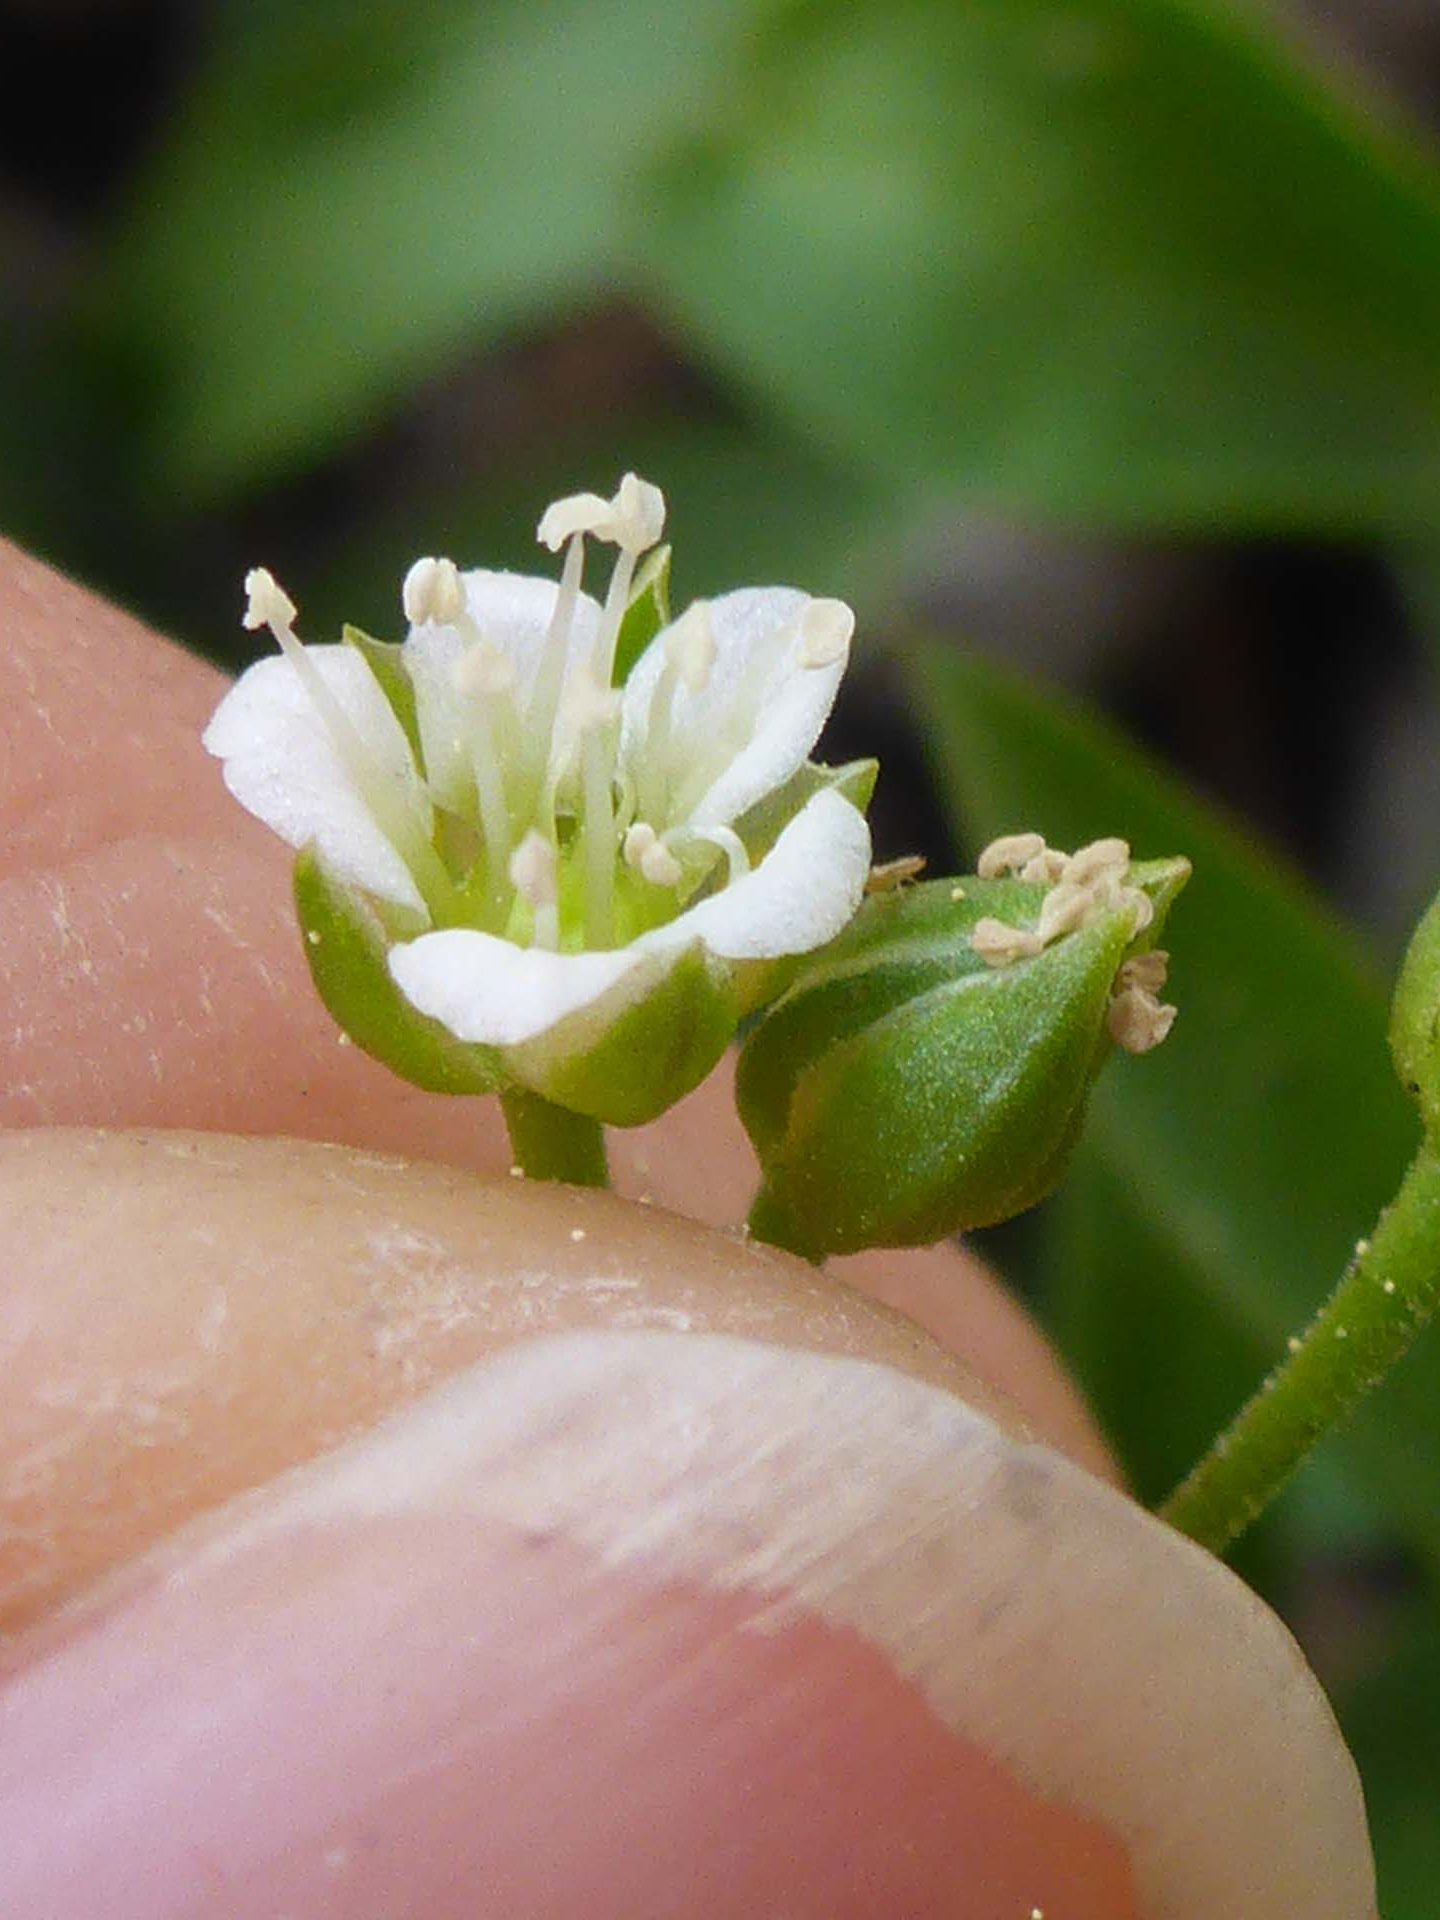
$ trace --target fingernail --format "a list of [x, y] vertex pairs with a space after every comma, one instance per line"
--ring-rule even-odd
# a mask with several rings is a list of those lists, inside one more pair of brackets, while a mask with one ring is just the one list
[[1358, 1784], [1323, 1699], [1284, 1629], [1217, 1564], [1057, 1455], [1015, 1442], [950, 1394], [882, 1366], [717, 1336], [626, 1333], [563, 1335], [504, 1350], [354, 1443], [201, 1525], [130, 1578], [61, 1642], [17, 1668], [0, 1698], [0, 1911], [63, 1920], [168, 1920], [221, 1911], [233, 1920], [373, 1920], [413, 1912], [430, 1920], [786, 1916], [801, 1920], [938, 1915], [980, 1920], [1370, 1920], [1376, 1911]]

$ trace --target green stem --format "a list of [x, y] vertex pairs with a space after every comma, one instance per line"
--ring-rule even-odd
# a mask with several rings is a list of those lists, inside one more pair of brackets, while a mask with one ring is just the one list
[[599, 1122], [553, 1105], [539, 1096], [518, 1090], [503, 1092], [500, 1097], [516, 1165], [530, 1178], [601, 1187], [610, 1185], [603, 1130]]
[[1284, 1486], [1316, 1443], [1344, 1419], [1402, 1356], [1440, 1306], [1440, 1163], [1428, 1144], [1422, 1147], [1368, 1241], [1360, 1241], [1345, 1276], [1302, 1336], [1291, 1339], [1290, 1352], [1160, 1510], [1165, 1520], [1218, 1554], [1252, 1522]]

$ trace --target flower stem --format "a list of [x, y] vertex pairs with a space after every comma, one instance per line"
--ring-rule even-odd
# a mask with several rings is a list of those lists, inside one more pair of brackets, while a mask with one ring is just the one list
[[500, 1096], [515, 1162], [529, 1178], [600, 1187], [610, 1185], [603, 1130], [599, 1122], [554, 1105], [539, 1096], [514, 1089]]
[[1320, 1439], [1344, 1420], [1405, 1352], [1440, 1306], [1440, 1162], [1428, 1143], [1422, 1147], [1368, 1241], [1361, 1241], [1343, 1278], [1303, 1335], [1291, 1341], [1291, 1350], [1161, 1509], [1162, 1518], [1218, 1554], [1264, 1510]]

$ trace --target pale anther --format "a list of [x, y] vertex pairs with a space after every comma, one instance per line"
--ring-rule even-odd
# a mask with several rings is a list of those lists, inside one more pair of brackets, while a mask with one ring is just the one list
[[1142, 889], [1122, 884], [1120, 875], [1122, 871], [1112, 867], [1104, 869], [1086, 884], [1096, 907], [1103, 911], [1115, 912], [1128, 910], [1132, 917], [1132, 935], [1138, 935], [1150, 926], [1154, 918], [1154, 903]]
[[413, 627], [427, 624], [448, 625], [460, 619], [467, 611], [465, 594], [458, 570], [451, 559], [426, 557], [415, 561], [406, 574], [402, 586], [402, 605], [406, 618]]
[[1165, 986], [1168, 974], [1168, 953], [1163, 950], [1153, 950], [1147, 953], [1134, 956], [1124, 962], [1119, 973], [1120, 987], [1137, 987], [1157, 995]]
[[626, 864], [638, 871], [645, 855], [655, 845], [658, 837], [653, 826], [644, 821], [636, 821], [627, 829], [622, 842], [622, 854]]
[[1028, 832], [999, 837], [991, 842], [980, 854], [977, 864], [977, 872], [980, 878], [993, 879], [1019, 870], [1046, 850], [1045, 841], [1039, 833]]
[[987, 916], [979, 920], [972, 932], [970, 942], [972, 948], [990, 967], [1003, 968], [1022, 958], [1031, 957], [1041, 952], [1043, 945], [1038, 934], [1013, 927], [993, 917]]
[[856, 616], [847, 604], [837, 599], [811, 599], [800, 618], [801, 641], [798, 658], [802, 668], [817, 669], [832, 666], [845, 657], [854, 631]]
[[1093, 904], [1092, 896], [1088, 889], [1063, 880], [1050, 890], [1042, 903], [1036, 929], [1039, 939], [1045, 944], [1075, 930], [1083, 924]]
[[497, 647], [482, 639], [470, 647], [457, 659], [452, 670], [452, 682], [456, 692], [464, 698], [493, 696], [510, 691], [515, 684], [516, 674], [513, 662]]
[[567, 685], [564, 697], [567, 716], [577, 731], [582, 734], [609, 724], [620, 712], [621, 696], [618, 690], [602, 685], [588, 669], [581, 667], [573, 672]]
[[1177, 1014], [1176, 1007], [1162, 1004], [1150, 993], [1141, 987], [1125, 987], [1111, 1000], [1107, 1017], [1108, 1031], [1118, 1046], [1134, 1054], [1144, 1054], [1159, 1045], [1169, 1033]]
[[258, 566], [246, 573], [244, 584], [248, 602], [241, 623], [247, 630], [291, 628], [297, 616], [297, 608], [269, 570]]
[[1154, 904], [1149, 895], [1139, 888], [1123, 888], [1120, 893], [1120, 903], [1131, 908], [1133, 915], [1133, 931], [1136, 936], [1145, 931], [1154, 921]]
[[511, 856], [508, 867], [509, 877], [517, 892], [534, 910], [555, 906], [558, 898], [556, 849], [542, 834], [531, 828]]
[[672, 888], [678, 885], [683, 877], [683, 867], [663, 841], [656, 839], [642, 854], [639, 861], [639, 869], [645, 879], [653, 885], [664, 888]]
[[1068, 864], [1068, 856], [1059, 850], [1046, 847], [1019, 869], [1018, 878], [1024, 882], [1052, 887], [1065, 878]]
[[666, 506], [662, 490], [631, 472], [623, 476], [612, 504], [612, 527], [599, 535], [635, 555], [645, 552], [660, 540], [665, 524]]
[[552, 503], [543, 514], [537, 530], [537, 540], [554, 552], [575, 534], [586, 534], [616, 545], [634, 557], [655, 545], [664, 529], [665, 505], [662, 491], [629, 472], [622, 479], [614, 497], [608, 501], [593, 492], [580, 493]]
[[611, 503], [592, 492], [583, 492], [551, 503], [543, 514], [537, 528], [537, 541], [554, 553], [575, 534], [594, 533], [607, 521], [611, 513]]
[[1131, 852], [1129, 844], [1121, 838], [1111, 837], [1094, 841], [1071, 854], [1064, 877], [1078, 884], [1089, 884], [1109, 874], [1120, 875], [1130, 866]]
[[667, 660], [673, 665], [682, 684], [693, 694], [702, 691], [709, 679], [716, 658], [717, 648], [708, 602], [695, 601], [666, 633], [664, 643]]

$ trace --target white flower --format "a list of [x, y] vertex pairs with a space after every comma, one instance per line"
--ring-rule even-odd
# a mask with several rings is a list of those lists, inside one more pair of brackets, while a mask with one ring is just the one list
[[[383, 927], [390, 975], [410, 1005], [464, 1043], [500, 1051], [505, 1076], [606, 1119], [649, 1115], [703, 1075], [780, 960], [828, 943], [859, 906], [871, 854], [864, 814], [808, 757], [828, 714], [847, 661], [854, 618], [845, 605], [784, 588], [743, 589], [691, 607], [654, 637], [620, 689], [611, 681], [638, 560], [663, 531], [664, 503], [658, 490], [628, 474], [611, 501], [583, 494], [548, 508], [539, 538], [565, 553], [561, 581], [457, 568], [444, 558], [416, 561], [401, 592], [411, 630], [402, 648], [300, 645], [293, 605], [263, 569], [249, 575], [246, 625], [271, 627], [282, 653], [252, 666], [224, 699], [204, 736], [237, 799], [297, 849], [311, 848], [330, 881], [358, 891]], [[613, 543], [619, 551], [603, 606], [581, 591], [586, 535]], [[669, 1031], [641, 1033], [630, 1016], [660, 995]], [[671, 1064], [647, 1073], [639, 1056], [648, 1051]]]

